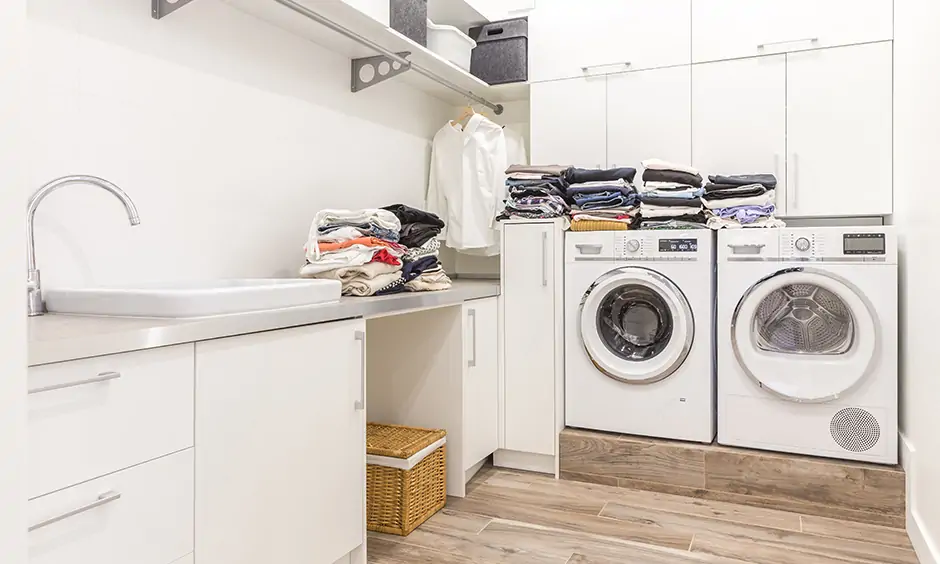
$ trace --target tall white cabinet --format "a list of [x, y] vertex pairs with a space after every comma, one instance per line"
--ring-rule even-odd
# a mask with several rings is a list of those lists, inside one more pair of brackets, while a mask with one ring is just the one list
[[[200, 564], [229, 564], [334, 562], [364, 545], [365, 443], [365, 321], [353, 320], [202, 342], [196, 344], [196, 484], [195, 488], [196, 552]], [[331, 508], [327, 511], [315, 511], [311, 508]]]
[[777, 215], [788, 217], [844, 217], [892, 214], [892, 144], [893, 0], [831, 0], [675, 0], [589, 0], [585, 2], [542, 0], [530, 15], [531, 162], [592, 167], [639, 166], [642, 160], [654, 157], [692, 164], [706, 174], [773, 173], [778, 178]]
[[496, 452], [495, 461], [497, 465], [554, 473], [558, 467], [556, 461], [558, 434], [563, 426], [563, 256], [563, 226], [559, 219], [539, 221], [510, 221], [502, 224], [501, 282], [503, 374], [501, 378], [502, 401], [500, 450]]

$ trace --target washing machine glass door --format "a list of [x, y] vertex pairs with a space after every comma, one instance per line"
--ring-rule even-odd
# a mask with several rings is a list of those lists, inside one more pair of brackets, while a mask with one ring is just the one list
[[687, 300], [681, 291], [670, 279], [659, 273], [645, 268], [627, 267], [609, 272], [598, 279], [584, 295], [580, 309], [580, 333], [585, 350], [597, 368], [611, 378], [631, 384], [647, 384], [661, 380], [672, 374], [687, 357], [694, 338], [694, 318]]
[[875, 313], [868, 300], [850, 281], [816, 268], [794, 268], [782, 270], [764, 278], [751, 287], [739, 301], [732, 320], [731, 331], [732, 346], [739, 365], [762, 388], [782, 398], [797, 402], [822, 402], [834, 400], [861, 382], [871, 370], [877, 350], [878, 326]]

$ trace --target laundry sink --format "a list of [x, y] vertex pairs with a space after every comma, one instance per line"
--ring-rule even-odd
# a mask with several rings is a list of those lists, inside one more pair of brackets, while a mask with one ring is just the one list
[[44, 289], [43, 294], [48, 312], [95, 315], [145, 317], [183, 318], [219, 315], [337, 302], [341, 294], [341, 282], [332, 280], [279, 279], [237, 279], [163, 284], [141, 284], [118, 287]]

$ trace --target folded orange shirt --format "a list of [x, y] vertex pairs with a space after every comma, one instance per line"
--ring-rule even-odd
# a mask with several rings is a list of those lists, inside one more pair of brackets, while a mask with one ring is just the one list
[[371, 247], [385, 247], [398, 250], [402, 249], [401, 245], [374, 237], [362, 237], [340, 242], [332, 242], [318, 243], [320, 252], [325, 252], [336, 251], [356, 245], [361, 245]]

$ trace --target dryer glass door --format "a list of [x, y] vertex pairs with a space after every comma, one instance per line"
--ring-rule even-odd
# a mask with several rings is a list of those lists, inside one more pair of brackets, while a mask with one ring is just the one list
[[671, 280], [659, 273], [645, 268], [627, 267], [609, 272], [595, 282], [582, 298], [579, 324], [583, 344], [587, 353], [597, 368], [609, 377], [628, 383], [643, 384], [659, 381], [671, 375], [687, 357], [694, 337], [694, 318], [686, 298]]
[[782, 270], [764, 278], [749, 289], [739, 302], [732, 320], [731, 335], [733, 349], [739, 365], [762, 388], [785, 399], [798, 402], [823, 402], [835, 399], [861, 382], [868, 374], [877, 351], [878, 327], [873, 310], [868, 301], [854, 285], [838, 276], [815, 268], [795, 268]]

